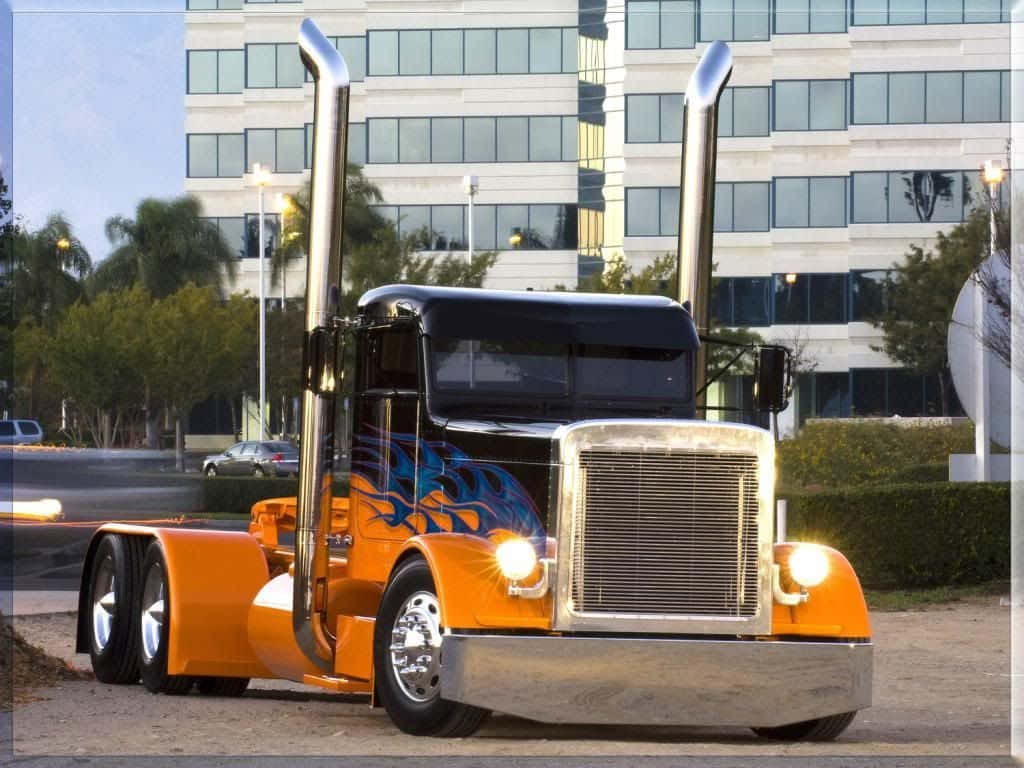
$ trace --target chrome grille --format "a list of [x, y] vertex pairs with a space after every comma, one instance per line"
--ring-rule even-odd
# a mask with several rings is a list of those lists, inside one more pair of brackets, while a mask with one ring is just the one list
[[600, 449], [580, 451], [573, 516], [569, 586], [573, 614], [632, 614], [750, 618], [758, 613], [758, 456], [740, 452], [680, 451], [656, 452]]

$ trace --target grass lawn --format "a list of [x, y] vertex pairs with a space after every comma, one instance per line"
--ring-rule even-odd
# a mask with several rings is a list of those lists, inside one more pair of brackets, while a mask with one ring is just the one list
[[948, 586], [918, 589], [878, 590], [865, 590], [865, 595], [870, 611], [902, 611], [926, 608], [973, 598], [1009, 595], [1010, 591], [1009, 581], [995, 581], [978, 585], [964, 586]]

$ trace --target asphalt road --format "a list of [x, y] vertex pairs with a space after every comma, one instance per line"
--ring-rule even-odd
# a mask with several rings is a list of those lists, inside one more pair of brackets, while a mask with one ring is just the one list
[[4, 564], [0, 579], [0, 589], [78, 589], [80, 568], [88, 541], [95, 527], [105, 521], [173, 518], [196, 511], [199, 501], [199, 456], [187, 456], [186, 465], [191, 471], [184, 474], [174, 471], [174, 452], [120, 451], [85, 449], [48, 450], [36, 449], [8, 449], [0, 453], [0, 476], [8, 496], [18, 500], [57, 498], [62, 504], [65, 519], [56, 525], [30, 524], [0, 524], [0, 563]]

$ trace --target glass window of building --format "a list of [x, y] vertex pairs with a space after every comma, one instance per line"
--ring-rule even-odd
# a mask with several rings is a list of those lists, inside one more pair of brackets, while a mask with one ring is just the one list
[[511, 247], [529, 247], [530, 243], [529, 231], [529, 207], [525, 205], [498, 205], [496, 215], [497, 238], [498, 248], [503, 249]]
[[678, 236], [678, 225], [680, 201], [679, 188], [667, 187], [660, 189], [660, 197], [659, 201], [660, 209], [660, 236]]
[[529, 30], [521, 28], [497, 29], [497, 73], [502, 74], [520, 74], [529, 72]]
[[187, 138], [188, 175], [193, 178], [218, 177], [218, 163], [217, 142], [218, 136], [214, 134], [190, 134]]
[[910, 172], [892, 172], [888, 173], [889, 222], [960, 222], [963, 218], [963, 173], [958, 171], [914, 171]]
[[886, 280], [894, 273], [890, 270], [853, 271], [850, 276], [851, 290], [851, 301], [850, 316], [852, 322], [869, 322], [874, 319], [888, 308], [888, 301], [886, 291]]
[[660, 11], [660, 48], [669, 49], [675, 49], [694, 48], [696, 40], [696, 2], [692, 0], [662, 0]]
[[[365, 123], [350, 123], [350, 131], [348, 139], [348, 160], [359, 165], [365, 165], [367, 161], [367, 136]], [[309, 157], [311, 161], [311, 142], [309, 146], [310, 150]]]
[[775, 214], [774, 226], [778, 228], [789, 227], [807, 227], [809, 219], [809, 187], [807, 178], [775, 178], [774, 204]]
[[277, 87], [300, 87], [304, 81], [305, 69], [300, 58], [297, 44], [283, 44], [276, 44], [277, 70]]
[[348, 37], [332, 37], [331, 39], [337, 49], [342, 55], [348, 68], [350, 77], [352, 82], [364, 81], [366, 74], [366, 36], [350, 36]]
[[668, 49], [693, 48], [696, 40], [696, 2], [692, 0], [665, 0], [651, 2], [650, 0], [627, 0], [626, 11], [627, 40], [626, 47], [630, 49]]
[[562, 72], [569, 73], [575, 73], [578, 69], [578, 34], [576, 29], [568, 27], [562, 29]]
[[847, 274], [813, 274], [808, 276], [809, 280], [809, 323], [839, 324], [847, 322], [846, 308], [847, 290]]
[[[247, 213], [245, 217], [245, 232], [246, 238], [245, 258], [258, 258], [261, 252], [259, 235], [260, 217], [258, 213]], [[263, 258], [270, 258], [279, 243], [280, 227], [280, 218], [278, 214], [264, 214], [264, 238], [262, 252]]]
[[887, 172], [857, 172], [852, 174], [852, 223], [878, 223], [887, 221]]
[[715, 200], [713, 228], [715, 232], [728, 232], [733, 231], [733, 185], [729, 183], [716, 182], [715, 189]]
[[655, 236], [660, 235], [660, 225], [659, 221], [660, 209], [659, 188], [628, 188], [626, 192], [626, 236]]
[[389, 30], [371, 30], [367, 32], [368, 44], [368, 75], [373, 76], [397, 75], [399, 71], [399, 49], [398, 32]]
[[808, 276], [792, 273], [775, 275], [774, 316], [774, 324], [802, 324], [807, 322], [808, 311], [807, 307], [808, 301], [807, 295], [809, 282]]
[[399, 163], [424, 163], [430, 161], [430, 118], [401, 118], [399, 122]]
[[852, 121], [857, 124], [885, 124], [888, 120], [888, 79], [886, 73], [855, 73], [851, 75], [853, 108], [852, 113]]
[[572, 116], [564, 116], [561, 123], [562, 135], [562, 160], [573, 162], [577, 161], [578, 127], [577, 118]]
[[660, 109], [660, 97], [655, 94], [626, 95], [626, 141], [634, 143], [639, 142], [660, 142], [660, 128], [661, 124]]
[[246, 154], [245, 167], [251, 172], [255, 164], [259, 163], [263, 167], [271, 170], [275, 169], [275, 156], [276, 150], [275, 133], [274, 129], [247, 129], [246, 134]]
[[463, 154], [463, 123], [462, 118], [435, 118], [431, 119], [430, 134], [431, 151], [430, 156], [431, 162], [442, 163], [461, 162]]
[[627, 49], [660, 49], [660, 2], [656, 0], [652, 2], [645, 0], [628, 0], [626, 22], [627, 36], [626, 45]]
[[700, 5], [700, 14], [699, 25], [701, 41], [724, 40], [737, 41], [769, 40], [770, 26], [770, 0], [704, 0]]
[[562, 157], [562, 150], [561, 143], [562, 135], [561, 124], [562, 118], [557, 116], [547, 117], [536, 116], [529, 118], [529, 159], [534, 162], [553, 161], [560, 161]]
[[425, 75], [430, 74], [431, 61], [430, 30], [401, 30], [399, 34], [399, 75]]
[[487, 117], [479, 117], [477, 118], [466, 118], [464, 122], [465, 148], [465, 162], [494, 162], [496, 158], [496, 135], [495, 118]]
[[431, 215], [431, 227], [432, 243], [430, 248], [434, 250], [463, 250], [467, 248], [464, 223], [464, 206], [452, 205], [432, 206]]
[[923, 123], [925, 119], [924, 73], [890, 73], [888, 88], [888, 123]]
[[883, 369], [850, 369], [852, 403], [851, 408], [853, 416], [872, 416], [877, 417], [890, 415], [887, 406], [887, 372]]
[[473, 218], [473, 227], [474, 247], [485, 250], [493, 250], [497, 249], [496, 238], [496, 207], [492, 205], [474, 205]]
[[217, 65], [218, 51], [214, 50], [188, 50], [187, 55], [187, 92], [191, 94], [203, 94], [218, 93], [218, 69]]
[[853, 0], [853, 25], [864, 25], [991, 23], [1009, 21], [1009, 3], [1003, 0], [940, 0], [866, 0]]
[[769, 89], [765, 87], [738, 87], [733, 89], [733, 136], [767, 136], [769, 132]]
[[732, 184], [733, 190], [733, 226], [732, 231], [740, 232], [751, 231], [767, 231], [769, 227], [770, 205], [770, 184], [766, 182], [738, 182]]
[[529, 159], [529, 146], [528, 117], [502, 117], [497, 119], [497, 162], [514, 162], [525, 161]]
[[304, 166], [304, 129], [277, 129], [276, 134], [276, 155], [274, 168], [276, 172], [288, 173], [301, 172]]
[[732, 323], [737, 326], [766, 326], [770, 324], [770, 312], [772, 279], [768, 277], [731, 278], [732, 286], [733, 310]]
[[776, 0], [775, 11], [775, 34], [796, 34], [845, 32], [847, 28], [847, 17], [845, 0]]
[[925, 77], [926, 99], [925, 109], [926, 121], [930, 123], [957, 123], [963, 121], [963, 72], [928, 72]]
[[425, 238], [421, 245], [425, 247], [429, 239], [431, 206], [419, 205], [402, 205], [399, 211], [398, 233], [400, 237], [422, 236]]
[[682, 141], [682, 128], [683, 98], [682, 94], [660, 94], [659, 99], [660, 121], [660, 132], [659, 141], [675, 143]]
[[463, 74], [463, 30], [432, 30], [431, 35], [430, 51], [431, 59], [431, 73], [435, 75], [448, 75]]
[[277, 86], [276, 68], [277, 64], [276, 48], [275, 44], [247, 44], [246, 49], [246, 88], [272, 88]]
[[1001, 75], [1010, 73], [1001, 73], [997, 71], [964, 72], [963, 92], [964, 98], [964, 121], [969, 122], [996, 122], [1007, 119], [1002, 116], [1001, 106]]
[[244, 50], [222, 50], [218, 52], [218, 93], [239, 93], [243, 92], [245, 67]]
[[466, 29], [464, 33], [465, 57], [465, 74], [496, 74], [496, 29]]
[[700, 4], [700, 14], [699, 25], [701, 41], [720, 40], [730, 41], [734, 39], [732, 23], [733, 0], [703, 0]]
[[562, 28], [537, 28], [529, 30], [529, 72], [534, 73], [559, 73], [563, 71], [561, 46], [562, 42]]
[[375, 118], [367, 121], [368, 144], [368, 163], [395, 163], [399, 162], [398, 145], [398, 120], [393, 118]]
[[775, 131], [845, 130], [847, 125], [846, 114], [846, 80], [816, 80], [812, 81], [786, 80], [773, 83]]
[[814, 227], [845, 227], [847, 223], [847, 206], [846, 197], [847, 177], [818, 177], [809, 179], [809, 226]]

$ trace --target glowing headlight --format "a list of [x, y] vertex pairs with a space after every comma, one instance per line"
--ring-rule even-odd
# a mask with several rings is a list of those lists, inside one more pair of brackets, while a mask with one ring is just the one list
[[505, 577], [512, 581], [520, 581], [528, 577], [533, 571], [537, 564], [537, 557], [534, 548], [526, 539], [514, 538], [505, 541], [498, 546], [496, 552], [496, 558], [500, 569]]
[[819, 546], [805, 544], [797, 546], [790, 556], [788, 561], [790, 573], [794, 581], [804, 587], [815, 587], [822, 583], [828, 575], [829, 569], [828, 558]]

